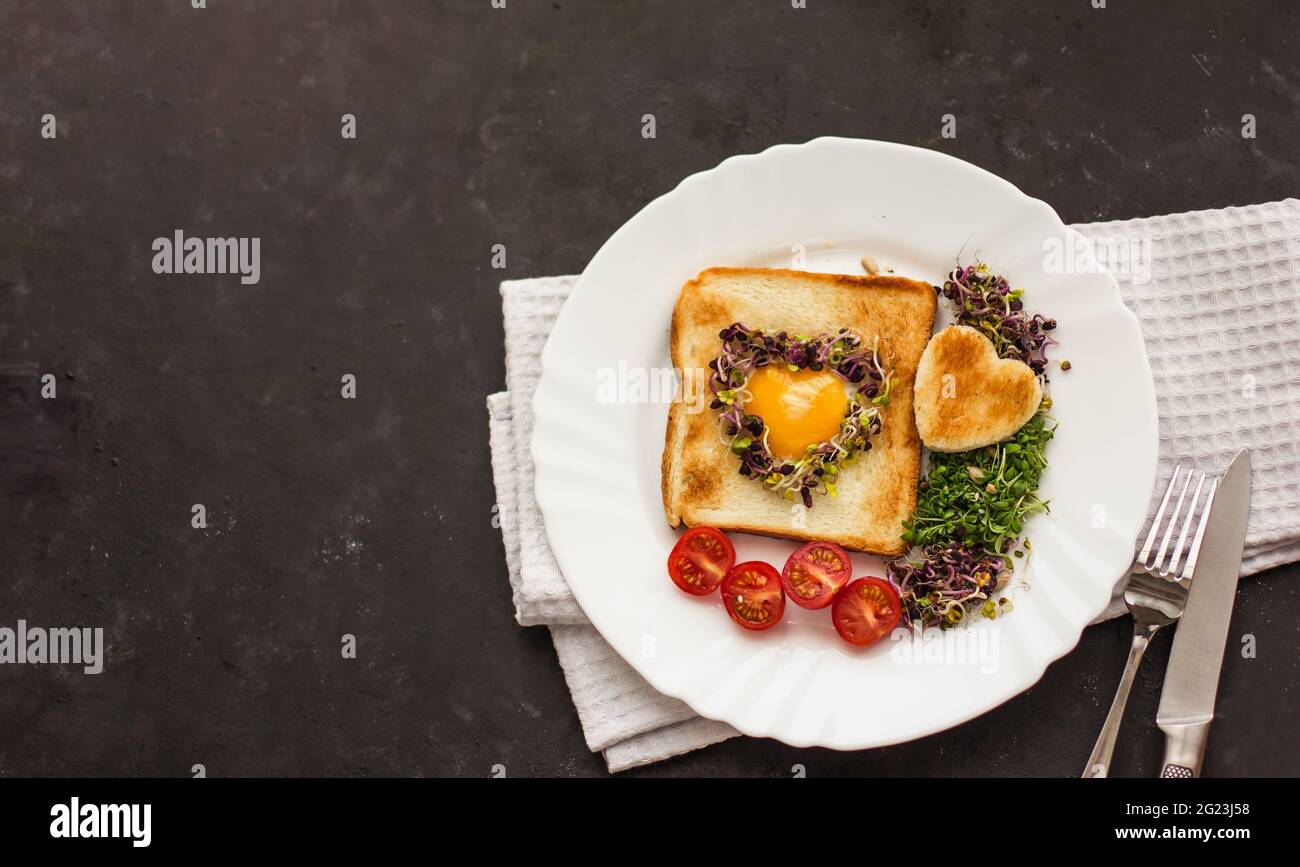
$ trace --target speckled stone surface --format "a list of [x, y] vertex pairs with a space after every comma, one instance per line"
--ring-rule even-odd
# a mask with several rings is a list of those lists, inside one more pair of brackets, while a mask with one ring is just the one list
[[[1000, 174], [1074, 223], [1279, 199], [1300, 191], [1296, 12], [1288, 4], [1017, 2], [1001, 4], [789, 2], [507, 2], [238, 2], [112, 2], [9, 0], [0, 6], [0, 624], [103, 626], [109, 647], [102, 676], [54, 666], [0, 666], [0, 775], [188, 775], [201, 762], [209, 775], [464, 775], [600, 775], [604, 763], [587, 752], [547, 634], [514, 625], [490, 483], [483, 397], [503, 385], [499, 279], [579, 271], [609, 234], [651, 199], [729, 155], [829, 134], [883, 138], [942, 149]], [[845, 755], [741, 738], [635, 774], [781, 776], [803, 763], [809, 775], [1077, 775], [1092, 745], [1128, 650], [1126, 623], [1098, 625], [1028, 693], [958, 729], [899, 747]], [[1293, 734], [1300, 719], [1300, 567], [1243, 581], [1229, 648], [1254, 635], [1256, 657], [1227, 656], [1206, 775], [1300, 774]], [[262, 238], [261, 283], [248, 287], [233, 276], [158, 276], [150, 269], [152, 239], [174, 232]], [[1157, 639], [1135, 688], [1114, 774], [1155, 774], [1162, 740], [1152, 724], [1169, 638]], [[56, 374], [58, 398], [40, 398], [41, 373]], [[957, 115], [957, 139], [939, 137], [942, 114]], [[508, 269], [491, 269], [492, 245], [507, 245]], [[190, 528], [194, 503], [207, 506], [208, 530]], [[340, 398], [340, 376], [357, 376], [357, 399]], [[340, 137], [342, 114], [357, 115], [357, 139]], [[657, 139], [640, 138], [643, 114], [656, 114]], [[356, 635], [357, 659], [341, 658], [342, 634]], [[1244, 113], [1256, 115], [1258, 138], [1241, 138]], [[40, 137], [45, 113], [56, 115], [58, 138]]]

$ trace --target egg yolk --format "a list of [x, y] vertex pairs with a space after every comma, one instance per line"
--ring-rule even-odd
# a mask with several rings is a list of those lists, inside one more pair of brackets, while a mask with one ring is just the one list
[[773, 455], [789, 460], [803, 457], [807, 446], [827, 441], [839, 432], [846, 410], [848, 400], [843, 381], [830, 372], [805, 369], [790, 371], [788, 367], [771, 365], [757, 370], [749, 377], [746, 387], [750, 394], [744, 412], [760, 417], [767, 427], [768, 447]]

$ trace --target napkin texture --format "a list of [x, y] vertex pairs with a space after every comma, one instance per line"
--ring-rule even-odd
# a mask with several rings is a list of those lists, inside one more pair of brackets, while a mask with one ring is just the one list
[[500, 478], [499, 468], [512, 476], [517, 504], [519, 572], [511, 576], [517, 621], [522, 625], [586, 623], [586, 618], [572, 596], [548, 544], [542, 520], [534, 498], [534, 472], [530, 449], [533, 426], [532, 398], [540, 377], [540, 356], [546, 340], [564, 302], [576, 282], [577, 277], [554, 277], [502, 283], [508, 403], [512, 419], [507, 431], [513, 442], [509, 452], [493, 451], [494, 473]]
[[[1250, 575], [1300, 558], [1300, 201], [1291, 199], [1265, 204], [1072, 226], [1102, 250], [1128, 240], [1142, 253], [1136, 267], [1112, 268], [1125, 303], [1140, 320], [1154, 377], [1160, 421], [1160, 464], [1150, 510], [1152, 514], [1177, 461], [1220, 473], [1240, 445], [1252, 447], [1254, 485], [1242, 575]], [[517, 619], [521, 625], [548, 625], [590, 749], [602, 752], [612, 772], [677, 755], [737, 735], [730, 726], [695, 716], [681, 701], [658, 694], [589, 627], [551, 553], [533, 493], [532, 397], [540, 375], [540, 356], [546, 338], [577, 276], [508, 281], [501, 284], [506, 342], [507, 391], [488, 397], [492, 461], [500, 519]], [[1118, 591], [1099, 621], [1124, 613]]]
[[[1139, 317], [1152, 370], [1160, 422], [1160, 465], [1149, 511], [1153, 516], [1178, 460], [1215, 474], [1223, 471], [1241, 445], [1251, 447], [1254, 487], [1241, 574], [1250, 575], [1300, 558], [1300, 200], [1288, 199], [1279, 202], [1073, 226], [1100, 250], [1115, 237], [1150, 243], [1150, 275], [1113, 272], [1126, 305]], [[1118, 592], [1100, 619], [1121, 615], [1126, 609]]]

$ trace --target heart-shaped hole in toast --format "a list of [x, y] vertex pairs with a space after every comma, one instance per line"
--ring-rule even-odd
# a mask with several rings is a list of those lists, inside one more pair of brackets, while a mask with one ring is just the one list
[[808, 446], [817, 446], [832, 439], [840, 430], [847, 410], [849, 395], [844, 382], [828, 370], [815, 371], [805, 367], [793, 371], [783, 365], [768, 365], [750, 374], [745, 386], [749, 398], [743, 405], [744, 411], [762, 419], [767, 447], [775, 458], [785, 461], [796, 461], [804, 455]]
[[869, 343], [847, 329], [811, 337], [751, 329], [738, 322], [721, 331], [722, 350], [710, 365], [712, 405], [719, 413], [720, 435], [740, 461], [740, 473], [791, 500], [801, 500], [806, 507], [812, 507], [814, 491], [835, 496], [838, 470], [872, 447], [872, 440], [882, 429], [882, 407], [887, 406], [893, 378], [881, 363], [876, 340]]
[[991, 340], [970, 326], [952, 325], [934, 335], [924, 350], [918, 367], [914, 389], [915, 424], [923, 443], [933, 451], [944, 452], [968, 451], [1008, 439], [1034, 415], [1042, 400], [1042, 384], [1031, 368], [1019, 360], [999, 358]]

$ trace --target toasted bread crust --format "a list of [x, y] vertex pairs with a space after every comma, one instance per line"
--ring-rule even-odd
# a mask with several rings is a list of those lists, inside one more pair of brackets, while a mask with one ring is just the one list
[[[912, 413], [912, 391], [917, 365], [930, 334], [936, 307], [935, 291], [929, 284], [893, 276], [855, 276], [776, 269], [710, 268], [684, 284], [673, 311], [670, 347], [673, 366], [684, 374], [678, 396], [670, 408], [661, 468], [661, 493], [669, 526], [706, 524], [724, 529], [805, 541], [828, 540], [852, 549], [887, 555], [901, 554], [908, 547], [901, 539], [902, 521], [912, 513], [920, 464], [920, 441]], [[847, 327], [868, 342], [879, 337], [882, 359], [895, 377], [890, 406], [884, 409], [884, 428], [869, 451], [839, 475], [839, 498], [817, 496], [813, 508], [802, 515], [803, 526], [795, 519], [790, 503], [738, 473], [738, 462], [717, 434], [717, 411], [684, 401], [685, 371], [695, 371], [706, 396], [707, 366], [721, 348], [718, 332], [735, 321], [763, 330], [813, 334], [832, 333]]]

